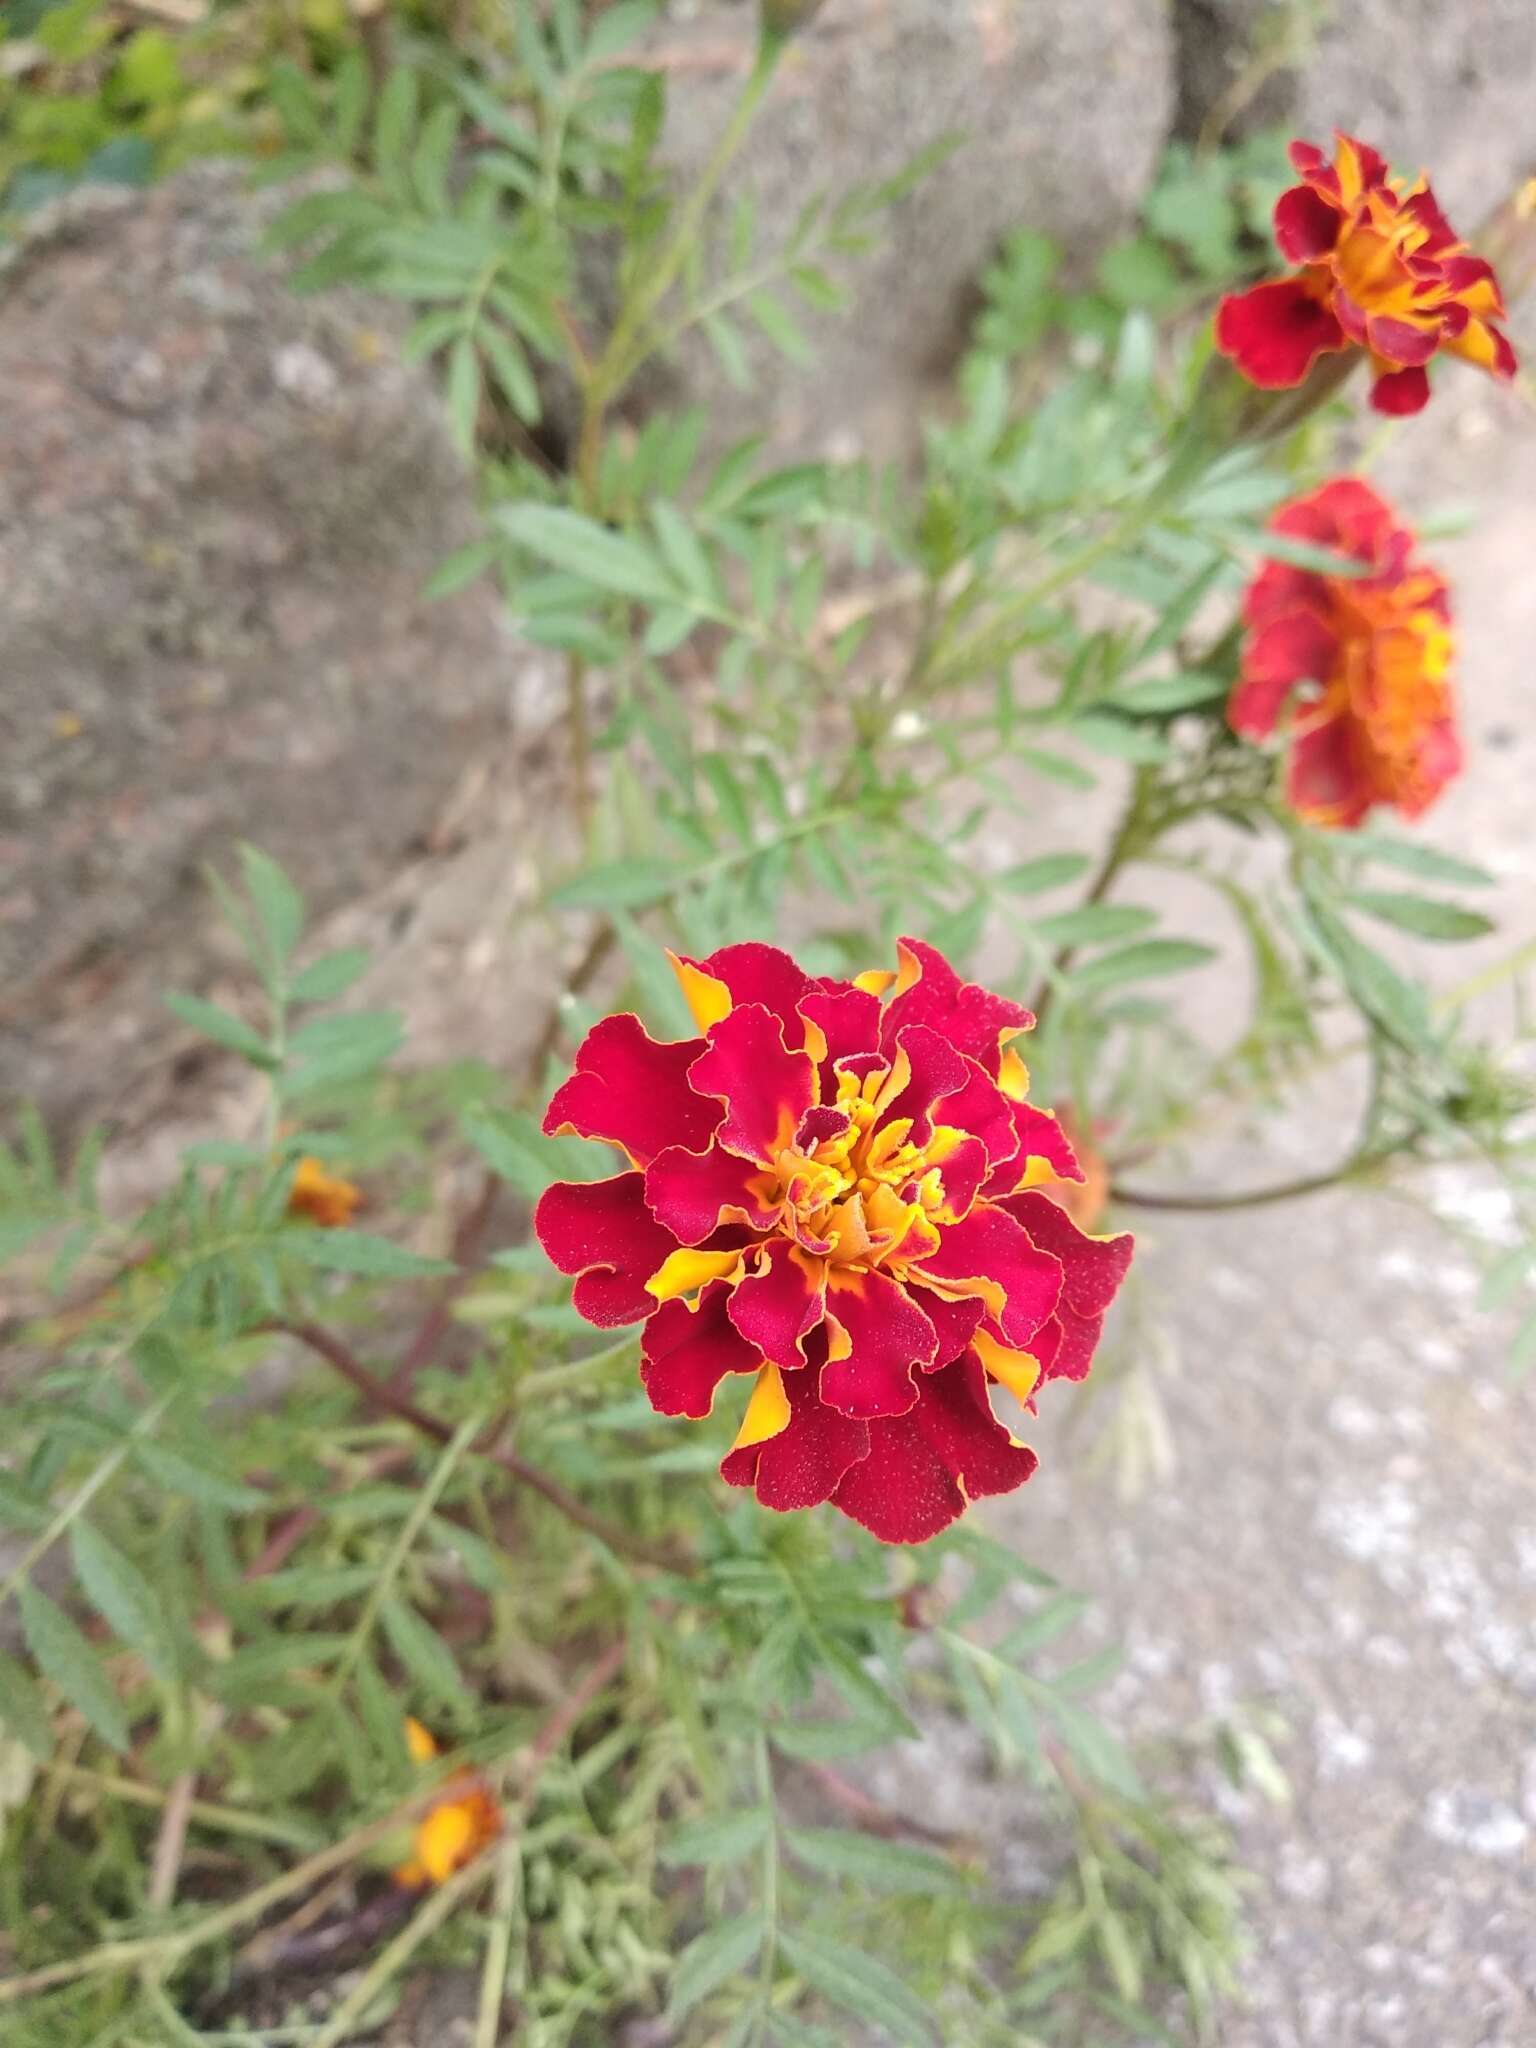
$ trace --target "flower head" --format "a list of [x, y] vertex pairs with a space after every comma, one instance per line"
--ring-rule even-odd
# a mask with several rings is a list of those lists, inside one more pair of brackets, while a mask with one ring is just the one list
[[1338, 478], [1280, 510], [1271, 529], [1369, 565], [1368, 575], [1338, 577], [1269, 560], [1244, 595], [1247, 632], [1239, 680], [1229, 704], [1229, 723], [1243, 736], [1258, 739], [1272, 734], [1289, 704], [1292, 742], [1287, 775], [1287, 800], [1300, 816], [1331, 827], [1356, 827], [1374, 804], [1391, 804], [1410, 817], [1422, 813], [1463, 764], [1449, 674], [1454, 650], [1447, 586], [1436, 571], [1413, 561], [1414, 535], [1367, 483]]
[[549, 1107], [544, 1130], [606, 1139], [627, 1153], [631, 1169], [603, 1182], [554, 1185], [540, 1200], [534, 1226], [553, 1263], [575, 1277], [574, 1306], [600, 1326], [643, 1321], [641, 1381], [658, 1412], [703, 1418], [732, 1374], [751, 1380], [740, 1430], [721, 1472], [775, 1510], [832, 1503], [887, 1542], [921, 1542], [957, 1518], [974, 1497], [1011, 1491], [1030, 1476], [1037, 1460], [993, 1415], [996, 1386], [1027, 1402], [1041, 1380], [1087, 1373], [1105, 1311], [1131, 1258], [1130, 1238], [1088, 1239], [1038, 1187], [1082, 1175], [1058, 1122], [1026, 1101], [1028, 1074], [1010, 1042], [1034, 1021], [1023, 1007], [964, 982], [931, 946], [900, 940], [898, 969], [845, 981], [807, 976], [785, 952], [751, 943], [674, 964], [701, 1035], [676, 1044], [652, 1041], [634, 1016], [611, 1016], [593, 1029]]
[[[395, 1881], [410, 1890], [443, 1883], [499, 1837], [503, 1823], [501, 1811], [488, 1787], [473, 1772], [456, 1772], [445, 1784], [439, 1796], [415, 1827], [412, 1858], [394, 1871]], [[440, 1753], [436, 1740], [419, 1721], [408, 1717], [405, 1726], [407, 1746], [413, 1762], [430, 1762]]]
[[1290, 156], [1303, 181], [1281, 195], [1273, 217], [1280, 253], [1299, 267], [1289, 276], [1224, 299], [1217, 315], [1216, 344], [1252, 383], [1267, 390], [1300, 386], [1321, 354], [1359, 347], [1369, 353], [1373, 371], [1372, 404], [1386, 414], [1408, 414], [1422, 409], [1430, 395], [1425, 365], [1442, 348], [1508, 380], [1516, 371], [1515, 351], [1497, 323], [1506, 311], [1494, 270], [1456, 237], [1423, 177], [1406, 189], [1378, 152], [1340, 132], [1334, 162], [1309, 142], [1292, 142]]
[[306, 1217], [320, 1227], [345, 1227], [362, 1200], [361, 1191], [346, 1179], [330, 1174], [319, 1159], [305, 1155], [299, 1159], [295, 1168], [288, 1199], [289, 1215]]

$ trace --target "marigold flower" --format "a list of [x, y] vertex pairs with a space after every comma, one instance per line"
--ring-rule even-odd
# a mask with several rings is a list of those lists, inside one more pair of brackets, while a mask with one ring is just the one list
[[544, 1130], [606, 1139], [626, 1152], [631, 1169], [599, 1183], [554, 1185], [539, 1201], [534, 1227], [555, 1265], [575, 1278], [574, 1306], [601, 1327], [643, 1321], [641, 1379], [657, 1412], [703, 1418], [728, 1375], [752, 1376], [741, 1428], [721, 1474], [779, 1511], [830, 1502], [887, 1542], [921, 1542], [957, 1518], [973, 1498], [1014, 1490], [1032, 1474], [1037, 1459], [993, 1414], [993, 1386], [1029, 1402], [1040, 1381], [1087, 1373], [1105, 1311], [1130, 1262], [1131, 1238], [1089, 1239], [1039, 1188], [1082, 1173], [1056, 1118], [1026, 1102], [1028, 1074], [1009, 1042], [1034, 1022], [1023, 1007], [967, 983], [927, 944], [901, 939], [898, 973], [876, 972], [849, 982], [808, 976], [778, 948], [752, 943], [673, 963], [702, 1036], [678, 1043], [656, 1043], [631, 1014], [597, 1024], [549, 1107]]
[[[411, 1859], [394, 1870], [395, 1882], [411, 1890], [444, 1883], [499, 1837], [503, 1825], [502, 1812], [486, 1784], [473, 1771], [456, 1772], [444, 1785], [440, 1795], [416, 1826]], [[420, 1721], [408, 1717], [405, 1724], [407, 1746], [413, 1762], [431, 1762], [440, 1752], [436, 1740]]]
[[320, 1227], [345, 1227], [362, 1200], [361, 1191], [346, 1179], [330, 1174], [321, 1161], [311, 1156], [302, 1156], [296, 1164], [287, 1204], [289, 1215], [304, 1216]]
[[1287, 800], [1300, 817], [1331, 827], [1357, 827], [1374, 804], [1391, 804], [1409, 817], [1420, 815], [1463, 765], [1449, 674], [1454, 650], [1447, 585], [1436, 571], [1412, 560], [1415, 537], [1383, 499], [1364, 481], [1344, 477], [1281, 509], [1271, 529], [1371, 565], [1360, 579], [1319, 573], [1275, 561], [1267, 561], [1244, 595], [1245, 640], [1240, 678], [1229, 703], [1229, 723], [1243, 736], [1260, 740], [1274, 732], [1288, 703], [1291, 707]]
[[1428, 402], [1427, 362], [1442, 348], [1508, 380], [1516, 371], [1515, 351], [1497, 323], [1506, 310], [1492, 265], [1472, 253], [1451, 229], [1423, 176], [1407, 190], [1377, 151], [1339, 132], [1334, 162], [1311, 143], [1293, 141], [1289, 154], [1303, 181], [1281, 195], [1273, 217], [1280, 253], [1301, 267], [1291, 275], [1223, 299], [1216, 321], [1216, 344], [1252, 383], [1267, 390], [1300, 386], [1321, 354], [1359, 347], [1369, 354], [1373, 370], [1372, 405], [1387, 414], [1413, 414]]

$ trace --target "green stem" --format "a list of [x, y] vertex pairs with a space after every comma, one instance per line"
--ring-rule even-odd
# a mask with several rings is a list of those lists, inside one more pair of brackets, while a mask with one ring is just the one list
[[758, 1798], [768, 1817], [761, 1867], [762, 1910], [764, 1933], [759, 1965], [758, 1991], [752, 2039], [755, 2048], [762, 2048], [771, 2011], [777, 1964], [779, 1893], [779, 1845], [771, 1759], [766, 1731], [759, 1727], [754, 1740], [754, 1777]]
[[1266, 1206], [1319, 1192], [1355, 1179], [1390, 1160], [1395, 1154], [1392, 1150], [1355, 1152], [1339, 1166], [1260, 1190], [1226, 1193], [1184, 1194], [1139, 1190], [1116, 1184], [1111, 1188], [1111, 1200], [1118, 1205], [1173, 1212], [1212, 1213]]
[[[1111, 841], [1079, 907], [1088, 908], [1102, 901], [1128, 862], [1149, 843], [1142, 836], [1144, 802], [1150, 779], [1150, 770], [1144, 766], [1136, 768], [1131, 789]], [[1078, 948], [1068, 943], [1058, 950], [1048, 967], [1044, 984], [1029, 1006], [1035, 1013], [1037, 1030], [1043, 1022]]]
[[536, 1396], [567, 1391], [591, 1380], [604, 1378], [615, 1363], [636, 1354], [637, 1338], [631, 1333], [614, 1344], [588, 1356], [563, 1364], [546, 1368], [524, 1375], [516, 1384], [519, 1404], [524, 1404]]

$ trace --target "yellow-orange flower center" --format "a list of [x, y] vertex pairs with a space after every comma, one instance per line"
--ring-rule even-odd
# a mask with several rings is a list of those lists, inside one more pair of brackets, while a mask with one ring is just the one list
[[1456, 651], [1454, 634], [1435, 602], [1444, 587], [1432, 572], [1418, 571], [1389, 586], [1339, 580], [1330, 589], [1339, 649], [1338, 660], [1306, 722], [1322, 722], [1347, 710], [1371, 756], [1375, 785], [1395, 802], [1413, 798], [1423, 778], [1422, 754], [1425, 731], [1453, 715], [1449, 676]]

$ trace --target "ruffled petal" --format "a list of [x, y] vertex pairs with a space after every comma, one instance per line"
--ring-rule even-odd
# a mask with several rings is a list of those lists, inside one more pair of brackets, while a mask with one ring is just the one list
[[948, 1364], [969, 1346], [986, 1312], [985, 1303], [977, 1296], [950, 1298], [922, 1285], [915, 1270], [908, 1276], [914, 1289], [913, 1296], [936, 1331], [937, 1349], [932, 1369]]
[[1329, 719], [1298, 735], [1292, 748], [1287, 775], [1287, 800], [1299, 816], [1327, 826], [1350, 827], [1360, 823], [1372, 804], [1372, 790], [1358, 763], [1348, 722], [1341, 717]]
[[900, 969], [895, 989], [881, 1020], [882, 1047], [894, 1050], [909, 1025], [929, 1025], [957, 1052], [977, 1062], [994, 1080], [999, 1070], [1002, 1045], [1007, 1037], [1032, 1027], [1035, 1018], [1024, 1006], [963, 980], [936, 949], [916, 939], [898, 939]]
[[640, 1377], [653, 1407], [661, 1414], [701, 1419], [709, 1414], [719, 1381], [730, 1374], [758, 1371], [762, 1363], [762, 1355], [737, 1332], [726, 1311], [731, 1288], [717, 1280], [704, 1289], [694, 1310], [678, 1299], [665, 1303], [649, 1321], [642, 1336]]
[[1006, 1344], [1026, 1349], [1032, 1337], [1057, 1305], [1063, 1284], [1062, 1266], [1055, 1257], [1036, 1248], [1022, 1225], [1001, 1207], [984, 1203], [961, 1222], [943, 1232], [938, 1249], [920, 1263], [919, 1276], [953, 1293], [979, 1296]]
[[784, 1375], [782, 1386], [790, 1407], [789, 1424], [768, 1440], [732, 1450], [721, 1463], [721, 1476], [729, 1485], [754, 1488], [761, 1504], [781, 1513], [814, 1507], [830, 1499], [848, 1471], [869, 1454], [870, 1426], [822, 1404], [817, 1397], [814, 1370]]
[[579, 1314], [599, 1327], [612, 1327], [640, 1320], [655, 1311], [656, 1303], [645, 1284], [677, 1248], [676, 1241], [654, 1218], [644, 1200], [644, 1176], [637, 1170], [595, 1183], [555, 1183], [542, 1194], [534, 1214], [534, 1229], [548, 1257], [561, 1273], [576, 1276], [572, 1299]]
[[702, 1040], [659, 1042], [651, 1039], [636, 1016], [622, 1013], [603, 1019], [589, 1032], [576, 1057], [575, 1072], [552, 1097], [542, 1128], [548, 1136], [567, 1131], [619, 1145], [642, 1167], [666, 1147], [679, 1144], [695, 1151], [706, 1146], [722, 1114], [719, 1103], [696, 1094], [688, 1084], [688, 1070], [704, 1049]]
[[[764, 1007], [782, 1024], [786, 1041], [798, 1051], [804, 1043], [804, 1029], [796, 1009], [801, 997], [815, 985], [787, 952], [765, 943], [747, 942], [721, 948], [701, 962], [678, 955], [681, 966], [724, 987], [731, 1009], [749, 1004]], [[720, 999], [712, 994], [708, 999], [711, 1008], [720, 1009]]]
[[706, 1050], [689, 1068], [689, 1084], [701, 1095], [716, 1097], [725, 1104], [725, 1115], [717, 1133], [716, 1144], [764, 1166], [771, 1166], [780, 1152], [789, 1146], [800, 1119], [817, 1099], [817, 1073], [806, 1052], [786, 1046], [780, 1019], [765, 1007], [755, 1003], [735, 1006], [729, 1015], [709, 1029]]
[[1019, 1193], [1001, 1204], [1024, 1228], [1035, 1247], [1060, 1261], [1063, 1271], [1062, 1299], [1083, 1314], [1100, 1314], [1107, 1309], [1125, 1278], [1134, 1252], [1134, 1237], [1127, 1232], [1101, 1238], [1082, 1232], [1064, 1209], [1039, 1193]]
[[1008, 1167], [1009, 1181], [1005, 1188], [990, 1179], [984, 1191], [989, 1197], [998, 1193], [1010, 1193], [1021, 1185], [1033, 1185], [1046, 1178], [1082, 1183], [1085, 1175], [1058, 1117], [1027, 1102], [1014, 1102], [1011, 1107], [1018, 1140], [1017, 1154]]
[[1329, 255], [1338, 238], [1342, 218], [1339, 208], [1331, 203], [1313, 186], [1302, 184], [1284, 192], [1275, 206], [1274, 229], [1279, 248], [1288, 261], [1300, 264], [1316, 261]]
[[835, 1100], [837, 1085], [837, 1063], [843, 1059], [879, 1050], [880, 1004], [876, 995], [853, 986], [820, 984], [811, 988], [799, 1001], [799, 1015], [820, 1039], [819, 1046], [813, 1038], [809, 1047], [821, 1066], [823, 1100]]
[[756, 1264], [733, 1290], [728, 1313], [739, 1334], [766, 1358], [787, 1371], [806, 1365], [805, 1339], [821, 1324], [825, 1308], [826, 1263], [810, 1256], [785, 1237], [765, 1240], [756, 1251]]
[[944, 1036], [926, 1025], [906, 1024], [890, 1047], [893, 1057], [890, 1099], [882, 1103], [880, 1124], [888, 1124], [904, 1118], [912, 1120], [911, 1142], [926, 1145], [933, 1129], [932, 1109], [936, 1100], [962, 1089], [968, 1077], [967, 1063]]
[[1294, 388], [1302, 383], [1320, 355], [1344, 347], [1345, 335], [1333, 310], [1294, 278], [1268, 282], [1222, 300], [1216, 319], [1216, 345], [1254, 385], [1264, 389]]
[[821, 1373], [820, 1399], [845, 1413], [865, 1419], [902, 1414], [918, 1399], [914, 1368], [928, 1369], [937, 1357], [938, 1336], [933, 1323], [911, 1295], [879, 1271], [853, 1272], [832, 1268], [828, 1274], [827, 1317], [831, 1328], [828, 1361]]
[[920, 1543], [958, 1519], [972, 1499], [1013, 1491], [1031, 1477], [1038, 1463], [1033, 1451], [1013, 1440], [992, 1414], [982, 1367], [969, 1352], [948, 1367], [923, 1376], [918, 1404], [907, 1414], [869, 1424], [870, 1454], [844, 1477], [833, 1497], [835, 1505], [885, 1543]]
[[700, 1245], [724, 1224], [743, 1223], [754, 1229], [768, 1229], [778, 1217], [779, 1206], [752, 1184], [762, 1180], [763, 1168], [715, 1144], [700, 1154], [678, 1145], [661, 1152], [645, 1171], [645, 1200], [655, 1216], [683, 1245]]

